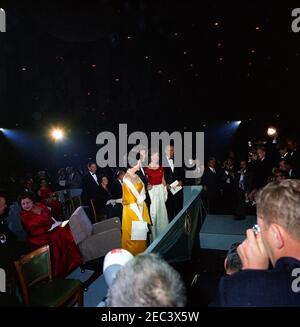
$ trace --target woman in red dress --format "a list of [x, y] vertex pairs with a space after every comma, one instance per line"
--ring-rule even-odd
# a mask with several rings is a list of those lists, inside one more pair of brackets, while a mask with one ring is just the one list
[[24, 193], [20, 198], [21, 208], [22, 206], [21, 219], [23, 225], [28, 234], [28, 242], [33, 250], [48, 244], [50, 245], [52, 257], [53, 271], [54, 277], [63, 277], [80, 265], [82, 263], [82, 259], [80, 251], [74, 240], [72, 233], [68, 224], [63, 227], [59, 225], [55, 227], [53, 226], [54, 222], [51, 217], [49, 209], [43, 203], [34, 203], [33, 195], [29, 193]]
[[150, 209], [150, 214], [152, 222], [151, 231], [152, 237], [152, 241], [156, 239], [165, 229], [169, 223], [167, 211], [165, 203], [167, 199], [167, 194], [166, 183], [164, 177], [164, 169], [159, 163], [159, 152], [153, 149], [150, 154], [150, 162], [148, 167], [145, 167], [145, 173], [147, 174], [149, 185], [148, 183], [149, 188], [148, 192], [151, 200]]
[[47, 181], [43, 178], [40, 183], [40, 189], [38, 190], [38, 194], [41, 199], [41, 202], [47, 206], [51, 208], [51, 215], [57, 220], [61, 220], [61, 204], [55, 197], [55, 193], [51, 190], [47, 184]]

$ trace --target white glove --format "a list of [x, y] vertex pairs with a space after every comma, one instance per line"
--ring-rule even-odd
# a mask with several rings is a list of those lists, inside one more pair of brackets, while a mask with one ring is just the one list
[[106, 204], [106, 205], [110, 205], [111, 204], [113, 206], [115, 206], [116, 203], [115, 200], [111, 199], [112, 200], [108, 200]]

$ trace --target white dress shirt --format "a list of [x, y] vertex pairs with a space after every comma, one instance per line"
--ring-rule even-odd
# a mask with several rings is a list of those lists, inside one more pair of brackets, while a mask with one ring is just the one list
[[208, 168], [215, 174], [216, 174], [216, 170], [214, 168], [210, 167]]
[[145, 173], [143, 167], [141, 165], [140, 170], [141, 170], [143, 175], [145, 176]]
[[168, 162], [170, 167], [172, 171], [173, 173], [174, 171], [174, 162], [172, 158], [169, 158], [167, 157]]
[[90, 172], [91, 175], [97, 184], [99, 185], [97, 177], [98, 176], [94, 173]]

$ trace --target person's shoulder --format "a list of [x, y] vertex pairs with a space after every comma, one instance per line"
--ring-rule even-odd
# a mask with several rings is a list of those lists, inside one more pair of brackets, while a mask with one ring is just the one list
[[292, 298], [293, 296], [290, 291], [291, 279], [291, 275], [289, 271], [284, 269], [254, 270], [244, 270], [233, 275], [222, 277], [219, 284], [219, 296], [220, 304], [224, 306], [260, 306], [279, 305], [283, 305], [282, 301], [290, 299], [294, 301]]

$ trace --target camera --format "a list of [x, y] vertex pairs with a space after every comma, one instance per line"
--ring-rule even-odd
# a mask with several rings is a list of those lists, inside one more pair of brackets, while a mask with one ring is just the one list
[[261, 230], [258, 224], [255, 224], [252, 228], [253, 231], [255, 235], [256, 235], [261, 232]]

